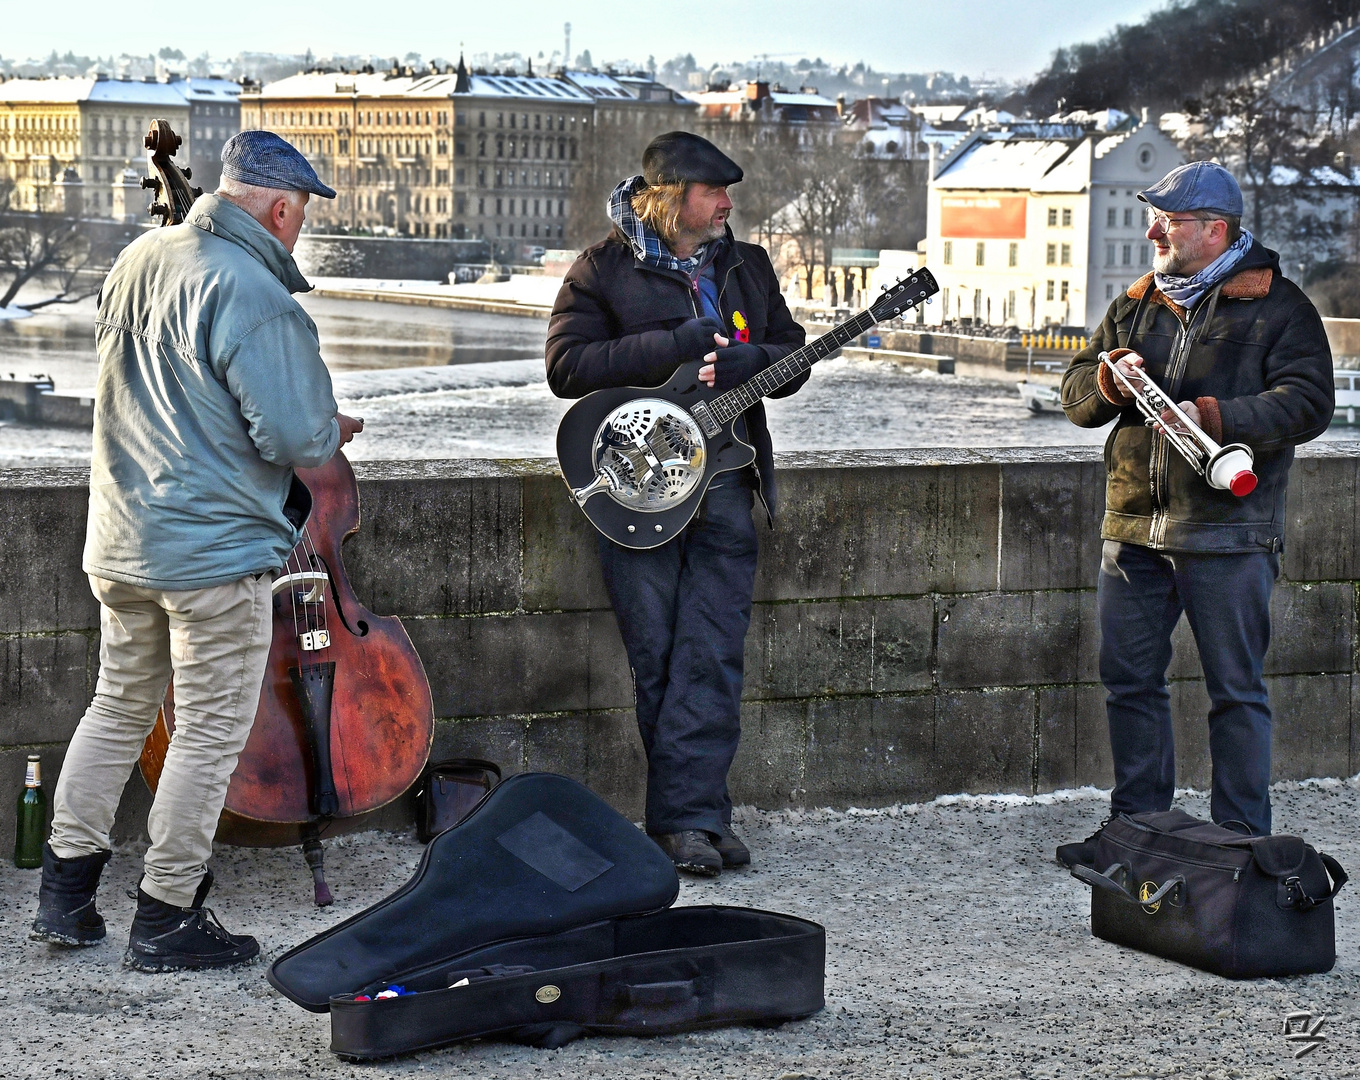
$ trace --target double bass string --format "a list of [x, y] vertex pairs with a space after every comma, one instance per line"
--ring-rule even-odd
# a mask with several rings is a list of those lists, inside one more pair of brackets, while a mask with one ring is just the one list
[[[313, 631], [319, 631], [324, 634], [325, 648], [329, 648], [329, 639], [325, 587], [328, 582], [328, 577], [327, 582], [314, 589], [310, 586], [304, 594], [304, 609], [308, 616], [308, 628]], [[325, 566], [312, 542], [309, 531], [304, 527], [300, 541], [300, 545], [310, 571], [316, 573], [319, 566]], [[308, 599], [314, 590], [318, 598], [314, 601]]]

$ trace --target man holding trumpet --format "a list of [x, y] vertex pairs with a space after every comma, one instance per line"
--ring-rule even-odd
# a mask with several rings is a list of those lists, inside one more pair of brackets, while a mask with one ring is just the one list
[[[1113, 302], [1089, 346], [1075, 356], [1061, 383], [1063, 408], [1073, 423], [1090, 428], [1116, 421], [1105, 446], [1107, 485], [1098, 602], [1101, 636], [1100, 658], [1115, 775], [1111, 815], [1169, 809], [1175, 788], [1173, 729], [1166, 678], [1174, 627], [1184, 611], [1197, 643], [1211, 705], [1208, 716], [1212, 771], [1211, 817], [1260, 836], [1270, 832], [1271, 715], [1262, 671], [1270, 636], [1269, 603], [1283, 545], [1286, 482], [1295, 446], [1319, 436], [1330, 423], [1334, 402], [1331, 354], [1319, 314], [1300, 289], [1281, 275], [1278, 257], [1241, 228], [1243, 194], [1230, 172], [1213, 162], [1183, 164], [1138, 197], [1149, 206], [1147, 238], [1156, 245], [1154, 269]], [[1225, 477], [1207, 465], [1217, 444], [1228, 444], [1251, 469]], [[1093, 863], [1099, 830], [1086, 841], [1059, 846], [1056, 857], [1067, 866]], [[1179, 449], [1167, 431], [1191, 433]], [[1184, 420], [1169, 409], [1177, 401]]]

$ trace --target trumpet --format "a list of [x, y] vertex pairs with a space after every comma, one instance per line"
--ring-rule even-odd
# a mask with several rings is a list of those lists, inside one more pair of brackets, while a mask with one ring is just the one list
[[[1201, 428], [1142, 370], [1137, 384], [1127, 377], [1107, 351], [1099, 354], [1099, 361], [1108, 367], [1119, 385], [1129, 394], [1144, 417], [1146, 425], [1160, 431], [1189, 464], [1215, 489], [1226, 490], [1239, 497], [1252, 493], [1257, 484], [1257, 478], [1252, 469], [1254, 461], [1251, 448], [1239, 443], [1221, 446]], [[1173, 418], [1170, 422], [1162, 418], [1168, 411]]]

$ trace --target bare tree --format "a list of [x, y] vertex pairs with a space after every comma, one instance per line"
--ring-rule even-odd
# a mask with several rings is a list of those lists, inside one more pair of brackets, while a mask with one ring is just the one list
[[1331, 139], [1316, 137], [1310, 115], [1297, 105], [1277, 102], [1249, 87], [1234, 87], [1186, 104], [1186, 114], [1192, 126], [1187, 148], [1194, 157], [1216, 158], [1239, 175], [1250, 198], [1249, 229], [1260, 237], [1268, 227], [1282, 224], [1278, 219], [1300, 200], [1307, 201], [1312, 195], [1306, 182], [1314, 169], [1332, 160]]
[[31, 311], [55, 304], [75, 303], [98, 292], [99, 282], [83, 272], [94, 269], [99, 251], [78, 217], [43, 208], [33, 211], [12, 210], [13, 182], [0, 179], [0, 308], [11, 306], [24, 285], [41, 280], [55, 284], [55, 294], [43, 300], [16, 306]]

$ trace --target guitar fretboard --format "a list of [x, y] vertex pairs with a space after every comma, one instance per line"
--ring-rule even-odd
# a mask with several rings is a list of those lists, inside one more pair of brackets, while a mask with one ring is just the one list
[[708, 405], [715, 419], [722, 423], [731, 420], [763, 398], [810, 369], [812, 365], [839, 349], [847, 342], [869, 330], [877, 323], [871, 309], [867, 308], [850, 319], [780, 360], [741, 385], [718, 396]]

